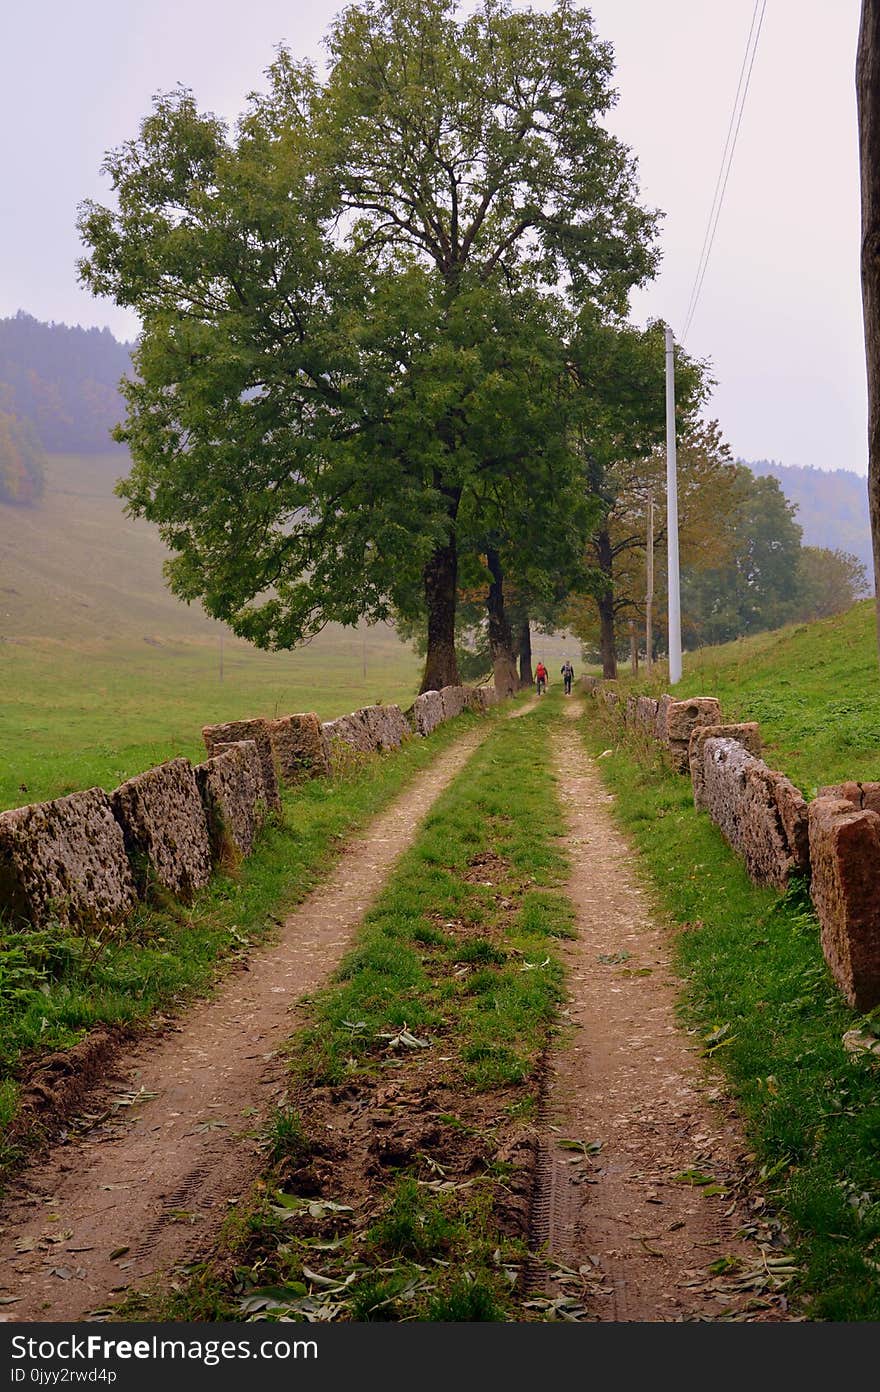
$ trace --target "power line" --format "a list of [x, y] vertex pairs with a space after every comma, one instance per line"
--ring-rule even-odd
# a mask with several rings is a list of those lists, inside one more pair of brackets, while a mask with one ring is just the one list
[[767, 0], [755, 0], [751, 23], [722, 155], [706, 229], [681, 335], [681, 342], [685, 339], [696, 311], [715, 237], [737, 142], [765, 11]]

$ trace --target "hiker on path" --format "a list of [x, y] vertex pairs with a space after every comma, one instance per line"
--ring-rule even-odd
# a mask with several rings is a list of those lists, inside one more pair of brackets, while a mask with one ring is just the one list
[[542, 661], [539, 661], [535, 673], [538, 697], [543, 695], [548, 684], [548, 672]]
[[574, 674], [574, 670], [570, 660], [566, 658], [560, 670], [564, 681], [564, 691], [566, 695], [571, 694], [572, 684]]

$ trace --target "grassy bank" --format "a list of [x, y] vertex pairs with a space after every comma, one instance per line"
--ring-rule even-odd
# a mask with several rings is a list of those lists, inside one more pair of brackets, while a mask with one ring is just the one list
[[[683, 677], [677, 689], [684, 696], [700, 694], [720, 698], [725, 719], [760, 721], [769, 763], [785, 772], [809, 796], [815, 795], [816, 787], [845, 779], [880, 780], [880, 670], [878, 666], [874, 599], [857, 603], [848, 612], [820, 622], [783, 629], [685, 655]], [[649, 684], [622, 675], [621, 686], [627, 689], [666, 691], [662, 676]]]
[[[676, 927], [673, 952], [685, 985], [683, 1015], [737, 1100], [754, 1153], [761, 1205], [754, 1212], [757, 1224], [775, 1212], [792, 1238], [799, 1274], [791, 1289], [814, 1319], [859, 1321], [880, 1319], [880, 1060], [844, 1051], [841, 1037], [857, 1022], [834, 986], [820, 950], [818, 925], [802, 889], [781, 899], [773, 891], [756, 887], [706, 815], [694, 811], [689, 780], [670, 772], [657, 747], [645, 744], [638, 758], [634, 747], [592, 702], [584, 730], [592, 752], [613, 751], [598, 762], [607, 785], [618, 794], [614, 812], [642, 855], [656, 898]], [[739, 715], [774, 710], [774, 736], [780, 748], [799, 751], [801, 772], [826, 767], [825, 719], [842, 694], [810, 675], [807, 650], [795, 632], [765, 646], [763, 686], [752, 666], [744, 674]], [[840, 661], [848, 625], [819, 625], [813, 658]], [[793, 691], [816, 692], [816, 716], [798, 704], [775, 703], [776, 671], [790, 673]], [[701, 681], [700, 690], [718, 690], [730, 715], [735, 699], [732, 671], [719, 661], [717, 686]], [[852, 747], [864, 755], [872, 748], [869, 730]]]
[[46, 1052], [70, 1047], [97, 1025], [136, 1027], [156, 1012], [173, 1010], [212, 983], [221, 962], [246, 951], [251, 943], [270, 935], [282, 914], [299, 901], [327, 870], [344, 840], [384, 806], [474, 720], [490, 718], [466, 714], [438, 729], [428, 740], [413, 739], [397, 752], [374, 758], [345, 778], [313, 781], [285, 794], [282, 818], [264, 830], [253, 854], [234, 876], [218, 874], [189, 908], [175, 904], [163, 908], [140, 906], [124, 929], [97, 939], [56, 930], [13, 932], [0, 926], [0, 1129], [9, 1127], [16, 1113], [21, 1073], [28, 1063]]
[[266, 1179], [227, 1223], [219, 1250], [207, 1265], [151, 1298], [129, 1300], [125, 1316], [179, 1320], [270, 1319], [471, 1321], [522, 1318], [521, 1296], [513, 1293], [525, 1258], [532, 1156], [527, 1122], [534, 1114], [545, 1050], [554, 1031], [562, 977], [553, 941], [571, 931], [571, 907], [559, 888], [565, 868], [558, 841], [562, 828], [547, 757], [548, 730], [556, 704], [552, 698], [524, 720], [501, 722], [427, 818], [416, 845], [405, 855], [333, 982], [310, 1003], [308, 1024], [291, 1040], [288, 1099], [266, 1131]]

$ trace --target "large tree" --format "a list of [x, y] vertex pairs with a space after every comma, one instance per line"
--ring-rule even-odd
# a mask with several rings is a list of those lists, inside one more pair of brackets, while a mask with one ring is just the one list
[[[329, 36], [330, 68], [324, 84], [283, 49], [234, 132], [198, 107], [185, 89], [158, 99], [136, 138], [106, 158], [118, 208], [84, 205], [80, 226], [90, 253], [80, 265], [85, 283], [140, 313], [143, 329], [122, 432], [135, 464], [123, 491], [131, 510], [158, 523], [175, 557], [168, 568], [172, 587], [262, 646], [290, 646], [331, 622], [384, 617], [394, 603], [411, 607], [418, 587], [429, 627], [424, 687], [456, 681], [454, 629], [462, 508], [473, 518], [486, 491], [503, 492], [522, 452], [511, 443], [531, 429], [533, 392], [505, 325], [531, 313], [531, 296], [597, 304], [619, 315], [631, 287], [652, 274], [655, 217], [638, 205], [632, 158], [603, 123], [613, 99], [611, 50], [595, 38], [589, 13], [564, 0], [544, 15], [489, 0], [460, 20], [451, 0], [382, 0], [345, 9]], [[570, 437], [563, 411], [550, 428], [559, 442]]]

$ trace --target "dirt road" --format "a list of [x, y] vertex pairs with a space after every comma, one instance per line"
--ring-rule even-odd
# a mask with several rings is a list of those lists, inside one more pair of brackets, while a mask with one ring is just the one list
[[744, 1144], [731, 1109], [714, 1084], [692, 1040], [675, 1020], [675, 1000], [681, 986], [670, 969], [668, 938], [635, 874], [632, 852], [610, 814], [611, 801], [573, 723], [583, 706], [574, 700], [565, 706], [572, 723], [555, 738], [555, 761], [573, 868], [568, 891], [576, 906], [578, 939], [566, 946], [571, 1037], [552, 1062], [534, 1216], [536, 1238], [548, 1244], [551, 1261], [540, 1279], [547, 1295], [581, 1301], [587, 1318], [603, 1321], [672, 1321], [728, 1318], [764, 1320], [785, 1317], [757, 1244], [735, 1234], [756, 1217], [734, 1187], [742, 1172]]
[[329, 880], [309, 896], [284, 923], [277, 941], [256, 953], [210, 997], [192, 1008], [171, 1032], [141, 1042], [117, 1061], [112, 1082], [91, 1098], [89, 1112], [96, 1122], [23, 1173], [0, 1208], [0, 1295], [15, 1302], [2, 1306], [2, 1317], [11, 1320], [79, 1320], [106, 1308], [122, 1291], [205, 1250], [231, 1202], [244, 1194], [262, 1167], [257, 1135], [262, 1119], [283, 1088], [283, 1064], [277, 1052], [294, 1029], [291, 1007], [325, 981], [345, 952], [365, 912], [376, 899], [397, 858], [414, 841], [421, 820], [491, 730], [489, 722], [466, 733], [421, 775], [418, 781], [345, 850]]

